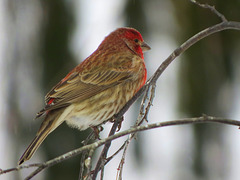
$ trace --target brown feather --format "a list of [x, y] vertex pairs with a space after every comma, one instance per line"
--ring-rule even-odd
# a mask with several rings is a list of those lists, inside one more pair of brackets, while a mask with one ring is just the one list
[[[115, 56], [114, 61], [106, 61], [102, 62], [99, 66], [92, 66], [82, 67], [82, 69], [88, 68], [89, 71], [85, 71], [77, 73], [73, 71], [71, 76], [67, 75], [69, 79], [60, 82], [46, 95], [45, 100], [47, 103], [50, 99], [54, 98], [53, 104], [47, 104], [44, 109], [39, 112], [36, 117], [37, 118], [44, 114], [46, 110], [47, 111], [56, 109], [68, 106], [70, 104], [83, 101], [109, 88], [117, 85], [124, 81], [130, 80], [135, 73], [131, 68], [134, 68], [133, 63], [133, 59], [134, 55], [124, 52], [119, 55], [117, 60]], [[92, 61], [91, 56], [87, 59]], [[111, 56], [111, 54], [108, 55]]]

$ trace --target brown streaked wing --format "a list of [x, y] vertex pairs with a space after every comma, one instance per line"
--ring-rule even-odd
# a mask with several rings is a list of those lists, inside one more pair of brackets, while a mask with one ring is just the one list
[[113, 70], [108, 70], [95, 72], [87, 74], [81, 75], [76, 75], [68, 80], [62, 83], [57, 84], [47, 95], [46, 97], [46, 101], [48, 101], [52, 98], [54, 98], [54, 102], [52, 105], [48, 105], [43, 109], [46, 111], [68, 106], [69, 104], [73, 103], [80, 102], [93, 96], [128, 79], [131, 79], [132, 73], [131, 71], [123, 71], [123, 69], [118, 70], [116, 69], [111, 69]]

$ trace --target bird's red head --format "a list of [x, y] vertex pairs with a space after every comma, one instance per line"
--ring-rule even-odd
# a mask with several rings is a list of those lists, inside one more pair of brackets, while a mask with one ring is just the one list
[[118, 30], [123, 29], [123, 33], [124, 31], [123, 36], [123, 37], [127, 38], [125, 39], [134, 40], [136, 39], [143, 42], [143, 39], [141, 33], [140, 35], [140, 31], [139, 33], [136, 29], [130, 28], [118, 28], [120, 29]]
[[115, 31], [122, 31], [122, 38], [126, 44], [128, 48], [138, 55], [142, 58], [143, 58], [143, 52], [149, 50], [150, 48], [144, 41], [141, 34], [136, 29], [130, 28], [120, 28]]
[[103, 42], [105, 45], [106, 43], [106, 41], [114, 41], [114, 43], [107, 43], [110, 44], [119, 44], [117, 43], [123, 44], [123, 46], [127, 48], [142, 58], [143, 58], [143, 52], [149, 50], [150, 48], [144, 41], [141, 34], [136, 29], [132, 28], [125, 27], [123, 28], [119, 28], [117, 29], [107, 36]]

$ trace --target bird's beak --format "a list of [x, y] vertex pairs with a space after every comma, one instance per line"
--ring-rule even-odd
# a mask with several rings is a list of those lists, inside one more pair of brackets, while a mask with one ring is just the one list
[[147, 43], [143, 42], [142, 41], [141, 46], [143, 52], [150, 50], [151, 48]]

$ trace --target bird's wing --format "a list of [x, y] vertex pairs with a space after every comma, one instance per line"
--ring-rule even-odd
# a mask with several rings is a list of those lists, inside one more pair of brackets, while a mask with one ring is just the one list
[[[87, 71], [83, 71], [79, 72], [75, 69], [71, 72], [61, 81], [47, 94], [45, 98], [46, 104], [45, 108], [38, 113], [36, 118], [40, 117], [43, 114], [47, 111], [67, 106], [72, 103], [80, 102], [93, 96], [105, 90], [131, 78], [133, 74], [131, 70], [131, 66], [132, 60], [128, 57], [123, 60], [124, 62], [113, 65], [113, 63], [103, 65], [88, 69]], [[120, 62], [123, 59], [119, 59]]]

